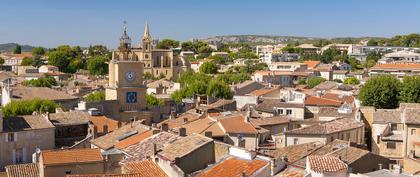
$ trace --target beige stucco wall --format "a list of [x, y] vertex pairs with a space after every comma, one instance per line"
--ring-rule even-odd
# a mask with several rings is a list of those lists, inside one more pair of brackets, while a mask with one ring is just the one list
[[[411, 155], [410, 152], [415, 151], [415, 144], [413, 143], [419, 143], [420, 141], [420, 125], [406, 125], [406, 130], [404, 134], [405, 135], [404, 138], [406, 138], [407, 141], [406, 142], [405, 156], [407, 156]], [[420, 157], [420, 152], [417, 151], [415, 155]]]
[[100, 174], [105, 172], [105, 170], [103, 162], [98, 162], [94, 163], [87, 163], [83, 164], [83, 163], [64, 165], [52, 166], [40, 166], [40, 176], [47, 177], [65, 177], [66, 175], [66, 171], [71, 171], [71, 174]]
[[14, 153], [14, 149], [22, 148], [24, 157], [23, 158], [24, 163], [32, 163], [32, 154], [35, 153], [36, 148], [40, 148], [42, 150], [55, 149], [55, 128], [47, 128], [49, 129], [44, 129], [25, 131], [15, 132], [17, 137], [16, 136], [15, 142], [5, 142], [7, 135], [8, 134], [4, 132], [0, 133], [0, 170], [3, 170], [6, 165], [11, 165], [15, 163], [13, 157]]
[[286, 134], [285, 137], [285, 146], [295, 145], [294, 144], [294, 140], [295, 138], [299, 139], [297, 144], [301, 144], [318, 141], [323, 143], [325, 144], [330, 142], [336, 139], [339, 139], [348, 141], [360, 144], [363, 144], [364, 138], [364, 129], [365, 128], [362, 127], [358, 128], [345, 131], [335, 133], [326, 135], [296, 135]]

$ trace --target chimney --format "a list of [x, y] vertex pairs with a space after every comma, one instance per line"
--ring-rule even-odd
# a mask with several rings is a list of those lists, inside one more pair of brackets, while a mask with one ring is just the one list
[[108, 133], [108, 125], [103, 125], [103, 133], [106, 134]]
[[166, 131], [166, 133], [169, 129], [169, 127], [167, 123], [163, 123], [161, 127], [162, 131]]
[[153, 143], [152, 148], [153, 155], [156, 155], [157, 153], [157, 147], [156, 143]]
[[206, 131], [205, 134], [206, 137], [212, 138], [212, 131]]
[[179, 136], [184, 137], [186, 136], [186, 129], [184, 127], [180, 127], [182, 128], [179, 128], [179, 133], [178, 131], [179, 135]]
[[118, 121], [117, 125], [119, 129], [122, 125], [122, 122]]
[[381, 163], [379, 163], [378, 166], [379, 166], [379, 170], [383, 170], [381, 169], [383, 168]]
[[41, 150], [38, 148], [36, 148], [35, 152], [32, 156], [32, 163], [39, 163], [40, 156], [41, 154]]
[[244, 172], [242, 172], [241, 176], [243, 177], [247, 177], [246, 173]]
[[98, 133], [97, 126], [93, 125], [93, 137], [96, 138]]
[[188, 118], [183, 118], [183, 122], [185, 123], [188, 122]]
[[250, 121], [250, 120], [252, 113], [250, 107], [249, 105], [245, 116], [244, 117], [244, 122], [249, 123]]

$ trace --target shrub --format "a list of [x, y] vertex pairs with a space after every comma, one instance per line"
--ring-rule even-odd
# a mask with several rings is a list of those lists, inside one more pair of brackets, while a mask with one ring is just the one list
[[55, 112], [55, 109], [59, 107], [56, 103], [50, 100], [34, 99], [32, 100], [27, 100], [13, 101], [3, 107], [2, 111], [3, 111], [5, 117], [23, 115], [30, 115], [34, 112], [36, 111], [41, 113], [50, 112]]
[[90, 102], [97, 102], [105, 100], [105, 93], [103, 92], [94, 92], [92, 93], [91, 93], [85, 97], [85, 101]]

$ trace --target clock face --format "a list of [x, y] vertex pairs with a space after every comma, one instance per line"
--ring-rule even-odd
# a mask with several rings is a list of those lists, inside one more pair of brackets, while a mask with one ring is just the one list
[[126, 95], [126, 103], [136, 103], [137, 101], [137, 92], [127, 92]]
[[135, 72], [131, 71], [127, 71], [129, 72], [126, 72], [126, 76], [125, 76], [127, 81], [131, 82], [132, 81], [135, 79]]

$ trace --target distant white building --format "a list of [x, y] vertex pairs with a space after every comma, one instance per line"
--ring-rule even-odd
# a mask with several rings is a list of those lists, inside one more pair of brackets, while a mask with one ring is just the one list
[[381, 63], [385, 63], [400, 62], [420, 62], [420, 53], [417, 53], [409, 51], [396, 51], [398, 52], [394, 52], [386, 54], [377, 62]]

